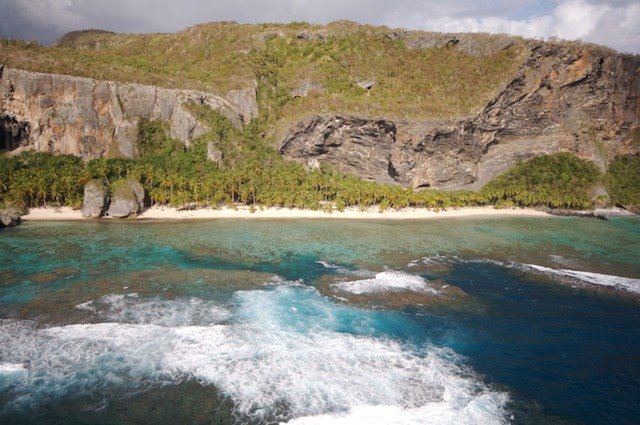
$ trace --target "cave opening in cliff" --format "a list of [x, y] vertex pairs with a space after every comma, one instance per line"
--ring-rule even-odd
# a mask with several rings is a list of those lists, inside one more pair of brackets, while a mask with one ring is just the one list
[[11, 151], [23, 145], [25, 145], [29, 137], [30, 129], [29, 123], [20, 121], [13, 117], [5, 114], [0, 114], [0, 151]]

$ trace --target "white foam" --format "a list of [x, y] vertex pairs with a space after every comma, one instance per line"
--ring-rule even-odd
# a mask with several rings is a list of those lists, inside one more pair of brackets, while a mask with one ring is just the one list
[[594, 285], [607, 286], [626, 291], [640, 294], [640, 279], [630, 278], [604, 274], [590, 272], [578, 271], [566, 269], [555, 269], [533, 264], [523, 264], [515, 263], [511, 266], [526, 270], [533, 270], [545, 274], [574, 279], [578, 281]]
[[333, 264], [323, 260], [315, 262], [321, 265], [325, 268], [330, 270], [334, 270], [336, 273], [346, 275], [353, 275], [367, 277], [371, 277], [375, 276], [375, 273], [365, 270], [359, 269], [355, 270], [351, 270], [344, 267]]
[[399, 271], [384, 271], [386, 272], [377, 273], [374, 278], [361, 280], [349, 281], [332, 284], [332, 287], [341, 291], [347, 292], [358, 295], [376, 293], [405, 291], [422, 292], [439, 293], [436, 289], [430, 286], [424, 278]]
[[[513, 268], [525, 271], [531, 271], [543, 274], [549, 276], [554, 276], [559, 278], [570, 279], [576, 282], [602, 286], [606, 286], [625, 291], [640, 294], [640, 279], [590, 272], [567, 269], [558, 269], [532, 264], [513, 262], [504, 262], [496, 260], [486, 259], [479, 259], [475, 260], [469, 260], [469, 262], [484, 263], [488, 263], [503, 267]], [[555, 261], [567, 264], [572, 263], [572, 260], [559, 256], [551, 256]]]
[[229, 318], [228, 310], [214, 302], [193, 298], [174, 300], [148, 299], [142, 300], [136, 292], [129, 294], [112, 294], [106, 295], [94, 301], [90, 301], [76, 305], [77, 309], [94, 312], [98, 317], [108, 321], [142, 324], [153, 324], [161, 326], [196, 325], [219, 323]]
[[26, 366], [22, 363], [16, 363], [0, 362], [0, 374], [5, 374], [18, 373], [26, 371]]
[[275, 275], [268, 281], [264, 283], [264, 286], [281, 286], [302, 287], [306, 287], [302, 279], [292, 280], [288, 280], [281, 276]]
[[463, 425], [490, 424], [502, 424], [507, 422], [501, 414], [491, 414], [500, 411], [499, 407], [506, 402], [504, 396], [493, 394], [478, 397], [468, 404], [464, 409], [458, 410], [452, 409], [445, 403], [439, 404], [433, 403], [423, 407], [406, 409], [396, 406], [383, 405], [375, 406], [355, 406], [345, 414], [320, 415], [297, 418], [286, 423], [289, 425], [358, 425], [362, 424], [373, 425], [412, 425], [435, 424], [459, 424]]
[[413, 268], [418, 266], [421, 264], [426, 266], [441, 265], [446, 265], [455, 262], [463, 261], [460, 258], [454, 255], [449, 255], [437, 254], [430, 256], [424, 257], [420, 259], [414, 260], [408, 263], [408, 267]]
[[339, 267], [339, 266], [332, 264], [326, 261], [321, 260], [315, 262], [317, 263], [328, 269], [338, 269]]
[[90, 311], [95, 311], [95, 307], [93, 306], [94, 300], [92, 300], [82, 303], [76, 305], [75, 308], [79, 310]]
[[[185, 323], [166, 326], [148, 323], [113, 323], [81, 324], [41, 329], [28, 322], [0, 320], [0, 358], [11, 364], [30, 363], [29, 374], [24, 374], [12, 384], [17, 394], [27, 394], [11, 405], [21, 403], [34, 404], [67, 394], [81, 395], [98, 391], [108, 385], [135, 388], [174, 383], [189, 379], [214, 385], [233, 400], [240, 414], [284, 420], [298, 418], [296, 423], [361, 423], [366, 419], [371, 423], [471, 423], [502, 424], [507, 396], [487, 387], [449, 350], [428, 346], [415, 351], [391, 340], [345, 333], [340, 317], [347, 312], [349, 322], [357, 321], [353, 314], [362, 314], [363, 327], [370, 327], [372, 318], [368, 313], [337, 305], [313, 289], [280, 286], [267, 290], [241, 291], [234, 297], [235, 315], [225, 324], [190, 325], [190, 317], [206, 313], [189, 312], [183, 316]], [[183, 299], [174, 301], [173, 308], [207, 311], [207, 303]], [[131, 299], [115, 297], [114, 304], [126, 299], [121, 318], [127, 318], [126, 310], [138, 308]], [[143, 306], [149, 303], [140, 298], [136, 301]]]

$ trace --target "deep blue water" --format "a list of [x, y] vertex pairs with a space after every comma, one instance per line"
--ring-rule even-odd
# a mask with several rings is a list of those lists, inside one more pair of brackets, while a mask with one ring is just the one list
[[640, 416], [640, 219], [629, 218], [606, 221], [566, 218], [509, 218], [393, 222], [229, 220], [179, 223], [135, 222], [30, 223], [0, 232], [0, 423], [400, 423], [633, 424]]

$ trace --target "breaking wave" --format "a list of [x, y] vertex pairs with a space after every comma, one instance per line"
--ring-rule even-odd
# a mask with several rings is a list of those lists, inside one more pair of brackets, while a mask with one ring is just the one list
[[423, 292], [437, 293], [438, 292], [435, 288], [431, 287], [425, 279], [419, 276], [406, 273], [399, 271], [387, 271], [376, 274], [374, 278], [351, 281], [337, 283], [332, 285], [333, 288], [346, 292], [358, 295], [364, 294], [390, 292], [404, 291]]
[[640, 279], [629, 278], [612, 275], [565, 269], [556, 269], [533, 264], [515, 263], [511, 263], [510, 266], [516, 268], [526, 271], [532, 271], [552, 276], [556, 276], [562, 278], [566, 278], [593, 285], [612, 287], [617, 289], [640, 294]]
[[[311, 288], [279, 286], [263, 290], [239, 291], [229, 306], [217, 306], [207, 301], [188, 299], [146, 301], [135, 295], [112, 295], [78, 306], [110, 320], [106, 323], [79, 324], [41, 329], [30, 321], [0, 320], [0, 374], [14, 373], [10, 386], [0, 379], [0, 394], [9, 395], [10, 402], [1, 409], [14, 411], [68, 394], [82, 395], [98, 392], [110, 385], [135, 390], [195, 380], [204, 385], [212, 385], [233, 400], [237, 413], [257, 418], [268, 417], [296, 424], [334, 423], [410, 424], [421, 423], [472, 423], [495, 424], [505, 422], [507, 395], [489, 388], [450, 350], [433, 346], [409, 347], [358, 330], [376, 326], [377, 317], [368, 312], [337, 305]], [[401, 278], [399, 272], [385, 272], [379, 280]], [[402, 276], [409, 285], [425, 285], [425, 281], [411, 280]], [[168, 312], [167, 318], [158, 318], [155, 308]]]

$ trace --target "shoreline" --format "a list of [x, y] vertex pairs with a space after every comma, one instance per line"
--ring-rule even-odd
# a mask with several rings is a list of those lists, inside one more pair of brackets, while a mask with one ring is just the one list
[[[234, 208], [223, 207], [219, 209], [205, 208], [179, 211], [175, 208], [164, 206], [152, 206], [138, 215], [125, 219], [119, 219], [104, 217], [99, 220], [117, 221], [188, 220], [225, 219], [321, 219], [382, 220], [413, 220], [476, 217], [553, 217], [551, 213], [531, 208], [497, 209], [491, 206], [473, 207], [466, 207], [437, 211], [419, 208], [411, 208], [400, 210], [387, 210], [380, 212], [376, 207], [364, 210], [347, 208], [343, 211], [334, 211], [330, 213], [319, 210], [292, 209], [275, 207], [257, 208], [252, 212], [249, 207], [241, 206]], [[30, 209], [28, 213], [20, 218], [24, 221], [76, 221], [83, 220], [90, 221], [99, 219], [82, 218], [81, 210], [75, 210], [69, 207], [42, 207]]]

